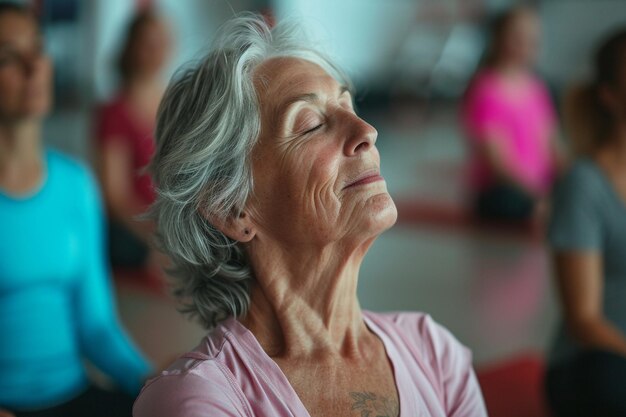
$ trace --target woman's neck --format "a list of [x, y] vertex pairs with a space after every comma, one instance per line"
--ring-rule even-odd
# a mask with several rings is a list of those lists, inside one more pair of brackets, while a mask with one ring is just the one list
[[621, 171], [626, 171], [626, 120], [618, 120], [613, 126], [606, 142], [606, 145], [599, 149], [596, 155], [597, 159], [602, 159], [605, 163], [609, 163], [614, 169], [618, 169]]
[[130, 78], [124, 85], [124, 93], [127, 99], [134, 111], [137, 118], [147, 124], [153, 125], [155, 121], [158, 108], [160, 102], [163, 94], [163, 85], [158, 77], [138, 77]]
[[530, 69], [517, 63], [509, 61], [501, 60], [502, 61], [497, 61], [490, 66], [491, 69], [502, 76], [508, 79], [515, 79], [522, 78], [526, 77]]
[[[353, 357], [358, 355], [359, 341], [365, 330], [357, 297], [356, 290], [359, 268], [366, 248], [362, 247], [351, 252], [335, 246], [316, 251], [282, 250], [276, 246], [270, 251], [265, 244], [262, 253], [252, 250], [248, 253], [254, 266], [256, 282], [252, 290], [250, 310], [241, 322], [253, 332], [269, 356], [288, 358], [325, 354]], [[369, 247], [370, 241], [364, 247]]]
[[147, 95], [153, 95], [156, 91], [160, 93], [163, 88], [163, 84], [158, 74], [146, 76], [132, 76], [125, 80], [123, 84], [123, 89], [126, 94], [130, 96], [136, 96], [143, 97]]
[[12, 193], [20, 194], [28, 192], [39, 184], [43, 173], [40, 135], [41, 134], [39, 122], [21, 122], [23, 123], [4, 124], [0, 123], [0, 187]]

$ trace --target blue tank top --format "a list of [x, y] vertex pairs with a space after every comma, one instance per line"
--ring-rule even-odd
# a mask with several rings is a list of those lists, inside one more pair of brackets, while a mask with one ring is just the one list
[[58, 152], [45, 150], [46, 176], [40, 187], [29, 195], [12, 196], [0, 191], [0, 405], [14, 409], [38, 409], [60, 404], [79, 394], [88, 384], [83, 360], [87, 359], [129, 393], [136, 394], [151, 368], [121, 328], [117, 318], [109, 271], [105, 258], [103, 213], [97, 185], [87, 168]]

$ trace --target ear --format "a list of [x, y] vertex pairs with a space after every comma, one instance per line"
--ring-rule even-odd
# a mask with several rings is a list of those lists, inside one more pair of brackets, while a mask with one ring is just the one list
[[228, 237], [239, 242], [250, 242], [255, 235], [256, 231], [249, 216], [245, 212], [241, 212], [238, 216], [234, 214], [225, 218], [221, 218], [202, 210], [203, 215], [211, 224]]

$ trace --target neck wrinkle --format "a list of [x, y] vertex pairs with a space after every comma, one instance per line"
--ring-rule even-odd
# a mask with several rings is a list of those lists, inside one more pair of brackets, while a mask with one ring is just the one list
[[[267, 243], [248, 249], [249, 258], [254, 268], [256, 282], [252, 289], [250, 310], [241, 323], [250, 329], [269, 356], [280, 358], [340, 356], [344, 357], [359, 356], [359, 343], [366, 329], [356, 292], [359, 268], [366, 248], [360, 247], [350, 251], [335, 244], [321, 250], [283, 250], [277, 245], [268, 245]], [[372, 242], [366, 242], [367, 248]]]

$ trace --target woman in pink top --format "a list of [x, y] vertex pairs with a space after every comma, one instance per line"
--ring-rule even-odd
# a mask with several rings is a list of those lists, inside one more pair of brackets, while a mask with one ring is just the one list
[[149, 254], [148, 243], [153, 227], [151, 223], [137, 221], [136, 217], [145, 211], [154, 200], [154, 193], [150, 177], [141, 171], [149, 162], [154, 150], [153, 134], [157, 108], [164, 90], [161, 74], [169, 54], [169, 31], [164, 21], [149, 8], [135, 15], [129, 27], [119, 60], [119, 71], [121, 78], [121, 90], [113, 100], [100, 107], [96, 115], [96, 134], [99, 151], [99, 172], [110, 221], [110, 253], [113, 266], [140, 267], [144, 265]]
[[463, 122], [470, 145], [471, 159], [471, 186], [475, 194], [475, 212], [480, 218], [507, 220], [523, 220], [532, 216], [537, 202], [541, 200], [548, 194], [556, 174], [563, 162], [562, 154], [556, 137], [557, 125], [556, 115], [548, 92], [541, 80], [532, 73], [539, 37], [539, 21], [534, 11], [526, 7], [518, 7], [508, 11], [496, 19], [493, 29], [492, 42], [488, 50], [484, 65], [471, 82], [463, 103]]
[[157, 223], [161, 245], [172, 259], [176, 295], [184, 302], [184, 310], [198, 317], [210, 333], [199, 346], [146, 384], [134, 406], [135, 417], [255, 416], [260, 417], [432, 416], [481, 417], [487, 415], [473, 370], [470, 352], [445, 330], [422, 313], [381, 314], [361, 311], [356, 294], [359, 267], [375, 237], [393, 225], [398, 214], [380, 172], [375, 129], [355, 114], [348, 80], [335, 65], [298, 38], [296, 27], [280, 23], [271, 31], [262, 19], [246, 14], [224, 25], [213, 49], [201, 62], [188, 68], [168, 87], [157, 120], [157, 148], [152, 166], [158, 196], [152, 211]]

